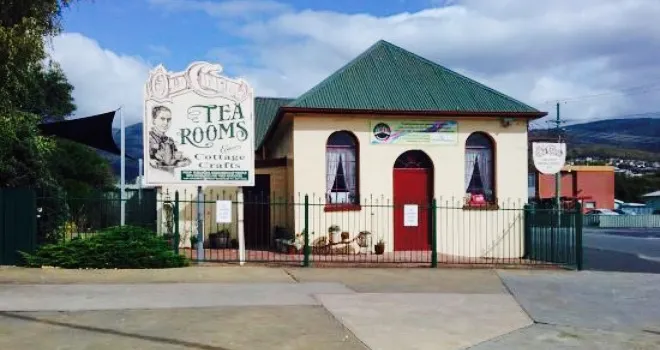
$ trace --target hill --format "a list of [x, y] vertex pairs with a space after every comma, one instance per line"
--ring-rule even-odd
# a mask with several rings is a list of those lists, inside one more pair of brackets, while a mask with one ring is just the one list
[[[562, 136], [568, 144], [569, 157], [586, 156], [615, 157], [645, 160], [660, 161], [660, 118], [638, 118], [636, 119], [611, 119], [579, 124], [568, 125], [563, 128]], [[552, 129], [539, 129], [530, 131], [530, 137], [549, 137], [556, 138], [556, 131]]]
[[[139, 174], [138, 163], [138, 159], [143, 157], [142, 139], [143, 137], [142, 133], [143, 131], [142, 123], [138, 123], [126, 127], [125, 131], [126, 141], [126, 179], [127, 183], [133, 182]], [[115, 175], [119, 178], [121, 168], [120, 167], [120, 157], [105, 152], [99, 151], [104, 158], [108, 159]], [[113, 137], [117, 145], [119, 146], [121, 142], [120, 135], [120, 131], [118, 128], [113, 130]]]

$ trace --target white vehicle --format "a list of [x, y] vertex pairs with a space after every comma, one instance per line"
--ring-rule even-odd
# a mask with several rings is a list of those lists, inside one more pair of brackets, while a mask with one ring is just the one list
[[586, 212], [586, 215], [620, 215], [620, 214], [610, 209], [593, 209]]

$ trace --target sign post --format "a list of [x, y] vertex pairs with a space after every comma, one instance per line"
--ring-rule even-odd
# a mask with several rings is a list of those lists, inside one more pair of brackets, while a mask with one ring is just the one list
[[[566, 159], [566, 143], [533, 143], [533, 161], [536, 168], [541, 173], [550, 175], [555, 174], [556, 189], [555, 187], [557, 206], [557, 233], [559, 232], [561, 225], [561, 194], [560, 190], [561, 180], [561, 169], [564, 167]], [[553, 234], [551, 245], [551, 247], [554, 247], [554, 236]]]
[[[254, 92], [250, 85], [242, 79], [231, 79], [220, 75], [222, 66], [206, 62], [193, 62], [182, 72], [168, 72], [161, 64], [152, 70], [145, 86], [143, 143], [145, 164], [144, 175], [146, 184], [156, 186], [179, 185], [196, 185], [198, 189], [198, 206], [203, 200], [201, 186], [235, 187], [254, 186]], [[203, 210], [198, 212], [198, 247], [203, 247]], [[202, 257], [204, 250], [198, 248], [198, 257]], [[239, 227], [239, 234], [244, 231]]]

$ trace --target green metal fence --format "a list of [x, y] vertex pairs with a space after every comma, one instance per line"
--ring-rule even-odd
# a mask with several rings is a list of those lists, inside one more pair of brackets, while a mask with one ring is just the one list
[[538, 208], [531, 206], [525, 206], [525, 227], [526, 257], [535, 261], [540, 261], [582, 269], [582, 237], [583, 217], [579, 204], [575, 204], [574, 209]]
[[21, 189], [7, 188], [5, 189], [0, 189], [0, 265], [14, 265], [20, 262], [21, 258], [18, 251], [32, 252], [37, 247], [36, 234], [36, 218], [37, 214], [36, 205], [36, 196], [34, 192], [29, 189]]
[[[581, 215], [579, 210], [564, 209], [561, 228], [554, 234], [552, 228], [556, 225], [549, 210], [534, 209], [520, 202], [502, 201], [496, 206], [476, 208], [468, 207], [458, 200], [432, 200], [421, 203], [399, 203], [383, 198], [368, 197], [361, 200], [359, 205], [328, 206], [323, 197], [299, 195], [294, 198], [272, 198], [268, 195], [240, 198], [236, 192], [207, 192], [200, 201], [195, 194], [182, 192], [170, 207], [179, 214], [169, 231], [173, 233], [178, 228], [179, 242], [178, 251], [193, 260], [204, 261], [263, 263], [311, 266], [380, 266], [387, 265], [410, 266], [467, 265], [503, 266], [508, 265], [556, 265], [579, 269], [581, 260]], [[219, 201], [227, 201], [231, 207], [231, 223], [217, 223], [214, 217]], [[246, 256], [240, 257], [238, 237], [242, 226]], [[407, 226], [408, 215], [414, 217]], [[198, 231], [200, 221], [205, 226]]]
[[[55, 196], [42, 194], [36, 197], [36, 205], [38, 212], [36, 219], [37, 233], [36, 237], [38, 244], [52, 243], [69, 240], [78, 237], [85, 237], [95, 234], [101, 229], [121, 225], [121, 206], [122, 200], [119, 191], [105, 191], [91, 194], [85, 197]], [[158, 223], [157, 212], [158, 199], [156, 190], [151, 189], [143, 190], [128, 190], [124, 199], [125, 205], [125, 224], [128, 225], [144, 227], [156, 232]]]
[[[145, 227], [157, 232], [172, 244], [173, 249], [194, 261], [235, 263], [240, 262], [303, 266], [424, 266], [477, 265], [484, 266], [551, 265], [581, 269], [581, 244], [582, 213], [577, 209], [558, 210], [537, 208], [518, 201], [501, 201], [496, 205], [475, 208], [455, 199], [432, 199], [423, 202], [395, 201], [382, 197], [364, 197], [355, 205], [329, 205], [323, 196], [299, 195], [292, 198], [276, 198], [270, 195], [224, 191], [204, 191], [201, 197], [195, 192], [172, 192], [158, 193], [152, 190], [128, 194], [126, 201], [126, 224]], [[29, 225], [30, 220], [36, 227], [34, 234], [36, 245], [92, 235], [107, 227], [120, 225], [121, 200], [118, 191], [81, 198], [41, 196], [35, 198], [37, 215], [15, 216]], [[4, 229], [3, 237], [16, 230]]]

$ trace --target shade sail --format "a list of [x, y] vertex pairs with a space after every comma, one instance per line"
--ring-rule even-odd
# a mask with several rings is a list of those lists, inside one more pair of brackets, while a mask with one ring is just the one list
[[122, 153], [113, 138], [112, 124], [116, 112], [114, 111], [86, 117], [49, 123], [39, 125], [40, 130], [47, 136], [56, 136], [87, 145], [94, 148], [118, 155]]

